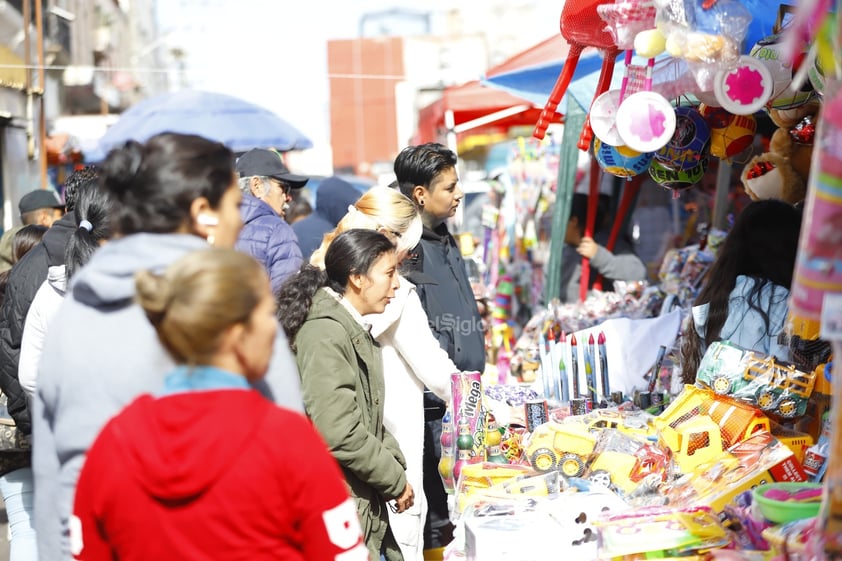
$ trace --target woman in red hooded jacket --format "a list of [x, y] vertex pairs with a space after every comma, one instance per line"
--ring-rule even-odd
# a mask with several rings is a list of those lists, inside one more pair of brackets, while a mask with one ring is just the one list
[[136, 279], [138, 301], [178, 366], [167, 378], [160, 396], [144, 395], [135, 400], [105, 426], [89, 452], [77, 486], [70, 539], [75, 557], [82, 560], [276, 560], [368, 560], [354, 503], [350, 499], [339, 468], [310, 422], [302, 414], [277, 407], [251, 388], [267, 370], [277, 327], [274, 301], [267, 276], [260, 264], [245, 254], [225, 249], [209, 249], [186, 255], [161, 274], [139, 273]]

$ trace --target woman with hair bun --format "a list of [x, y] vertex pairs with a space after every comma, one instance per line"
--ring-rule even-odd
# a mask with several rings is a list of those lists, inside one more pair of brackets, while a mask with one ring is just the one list
[[90, 449], [76, 491], [72, 540], [76, 557], [85, 561], [169, 559], [299, 559], [332, 561], [340, 557], [365, 558], [366, 552], [354, 507], [337, 466], [319, 435], [302, 414], [274, 406], [250, 386], [266, 374], [278, 325], [268, 276], [260, 263], [249, 256], [233, 250], [213, 248], [188, 254], [160, 273], [141, 271], [136, 274], [137, 300], [176, 365], [156, 395], [141, 395], [106, 425]]
[[[141, 270], [162, 270], [187, 253], [213, 245], [232, 249], [242, 224], [238, 207], [242, 196], [238, 187], [233, 154], [226, 146], [195, 135], [162, 133], [142, 143], [131, 141], [109, 153], [100, 169], [101, 186], [113, 198], [112, 224], [114, 239], [95, 252], [89, 263], [74, 275], [74, 281], [46, 335], [34, 402], [33, 436], [33, 464], [35, 475], [35, 510], [39, 558], [57, 560], [71, 558], [68, 526], [76, 481], [89, 446], [107, 421], [140, 394], [159, 392], [173, 363], [139, 306], [134, 303], [134, 274]], [[279, 405], [301, 410], [298, 375], [285, 338], [280, 334], [275, 338], [273, 359], [265, 378], [253, 384]]]
[[384, 371], [380, 349], [369, 332], [364, 316], [383, 312], [398, 287], [398, 279], [395, 247], [387, 237], [377, 231], [365, 229], [350, 229], [336, 236], [324, 254], [324, 269], [306, 265], [283, 285], [279, 298], [279, 317], [295, 351], [301, 377], [305, 409], [341, 467], [352, 496], [355, 501], [370, 559], [377, 561], [383, 554], [387, 561], [401, 561], [403, 557], [389, 526], [387, 501], [396, 512], [404, 512], [414, 505], [414, 492], [405, 472], [406, 462], [395, 438], [384, 425]]

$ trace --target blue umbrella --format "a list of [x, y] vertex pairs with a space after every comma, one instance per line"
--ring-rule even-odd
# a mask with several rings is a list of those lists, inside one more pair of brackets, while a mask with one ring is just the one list
[[223, 143], [235, 152], [244, 152], [254, 148], [273, 148], [280, 151], [300, 150], [312, 147], [312, 142], [298, 130], [267, 109], [235, 97], [217, 93], [186, 90], [152, 97], [135, 104], [123, 113], [114, 125], [109, 128], [98, 144], [103, 154], [129, 140], [142, 142], [159, 133], [170, 132], [199, 135]]

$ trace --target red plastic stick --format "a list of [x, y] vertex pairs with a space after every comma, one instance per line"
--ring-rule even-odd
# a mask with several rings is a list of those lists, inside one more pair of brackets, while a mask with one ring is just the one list
[[539, 117], [533, 132], [533, 138], [542, 139], [545, 137], [546, 129], [553, 120], [557, 112], [557, 108], [567, 90], [576, 68], [580, 56], [583, 49], [582, 45], [572, 44], [569, 49], [568, 54], [559, 76], [553, 88], [546, 104]]

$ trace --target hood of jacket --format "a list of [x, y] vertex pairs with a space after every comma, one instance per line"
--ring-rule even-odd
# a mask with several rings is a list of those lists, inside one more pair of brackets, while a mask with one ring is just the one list
[[161, 271], [173, 262], [188, 252], [207, 248], [208, 244], [200, 237], [189, 234], [158, 234], [140, 233], [112, 241], [97, 250], [87, 265], [82, 268], [73, 278], [71, 288], [75, 299], [85, 304], [98, 307], [121, 306], [131, 301], [135, 293], [135, 283], [134, 274], [140, 270]]
[[65, 296], [67, 286], [66, 265], [59, 265], [57, 266], [52, 266], [48, 268], [47, 282], [59, 295]]
[[311, 307], [307, 317], [308, 322], [310, 320], [326, 318], [331, 319], [340, 323], [352, 339], [357, 335], [364, 334], [368, 337], [368, 332], [351, 314], [331, 293], [324, 289], [319, 289], [313, 297]]
[[257, 219], [266, 216], [270, 216], [277, 219], [279, 216], [270, 206], [261, 200], [249, 194], [243, 194], [242, 201], [240, 209], [242, 218], [245, 225]]
[[62, 218], [54, 222], [45, 233], [41, 241], [45, 248], [48, 258], [48, 265], [53, 266], [62, 265], [65, 261], [65, 249], [70, 238], [77, 228], [74, 212], [70, 212], [65, 214]]
[[[183, 501], [198, 497], [207, 490], [226, 473], [232, 469], [259, 429], [269, 408], [260, 406], [261, 397], [254, 391], [225, 389], [175, 394], [158, 399], [148, 395], [139, 398], [113, 421], [112, 428], [128, 469], [150, 496], [161, 501]], [[231, 411], [248, 411], [249, 415], [237, 415], [234, 423], [231, 417]]]
[[349, 183], [335, 176], [326, 179], [320, 184], [316, 193], [316, 211], [331, 223], [335, 227], [348, 211], [348, 207], [356, 202], [362, 194]]

